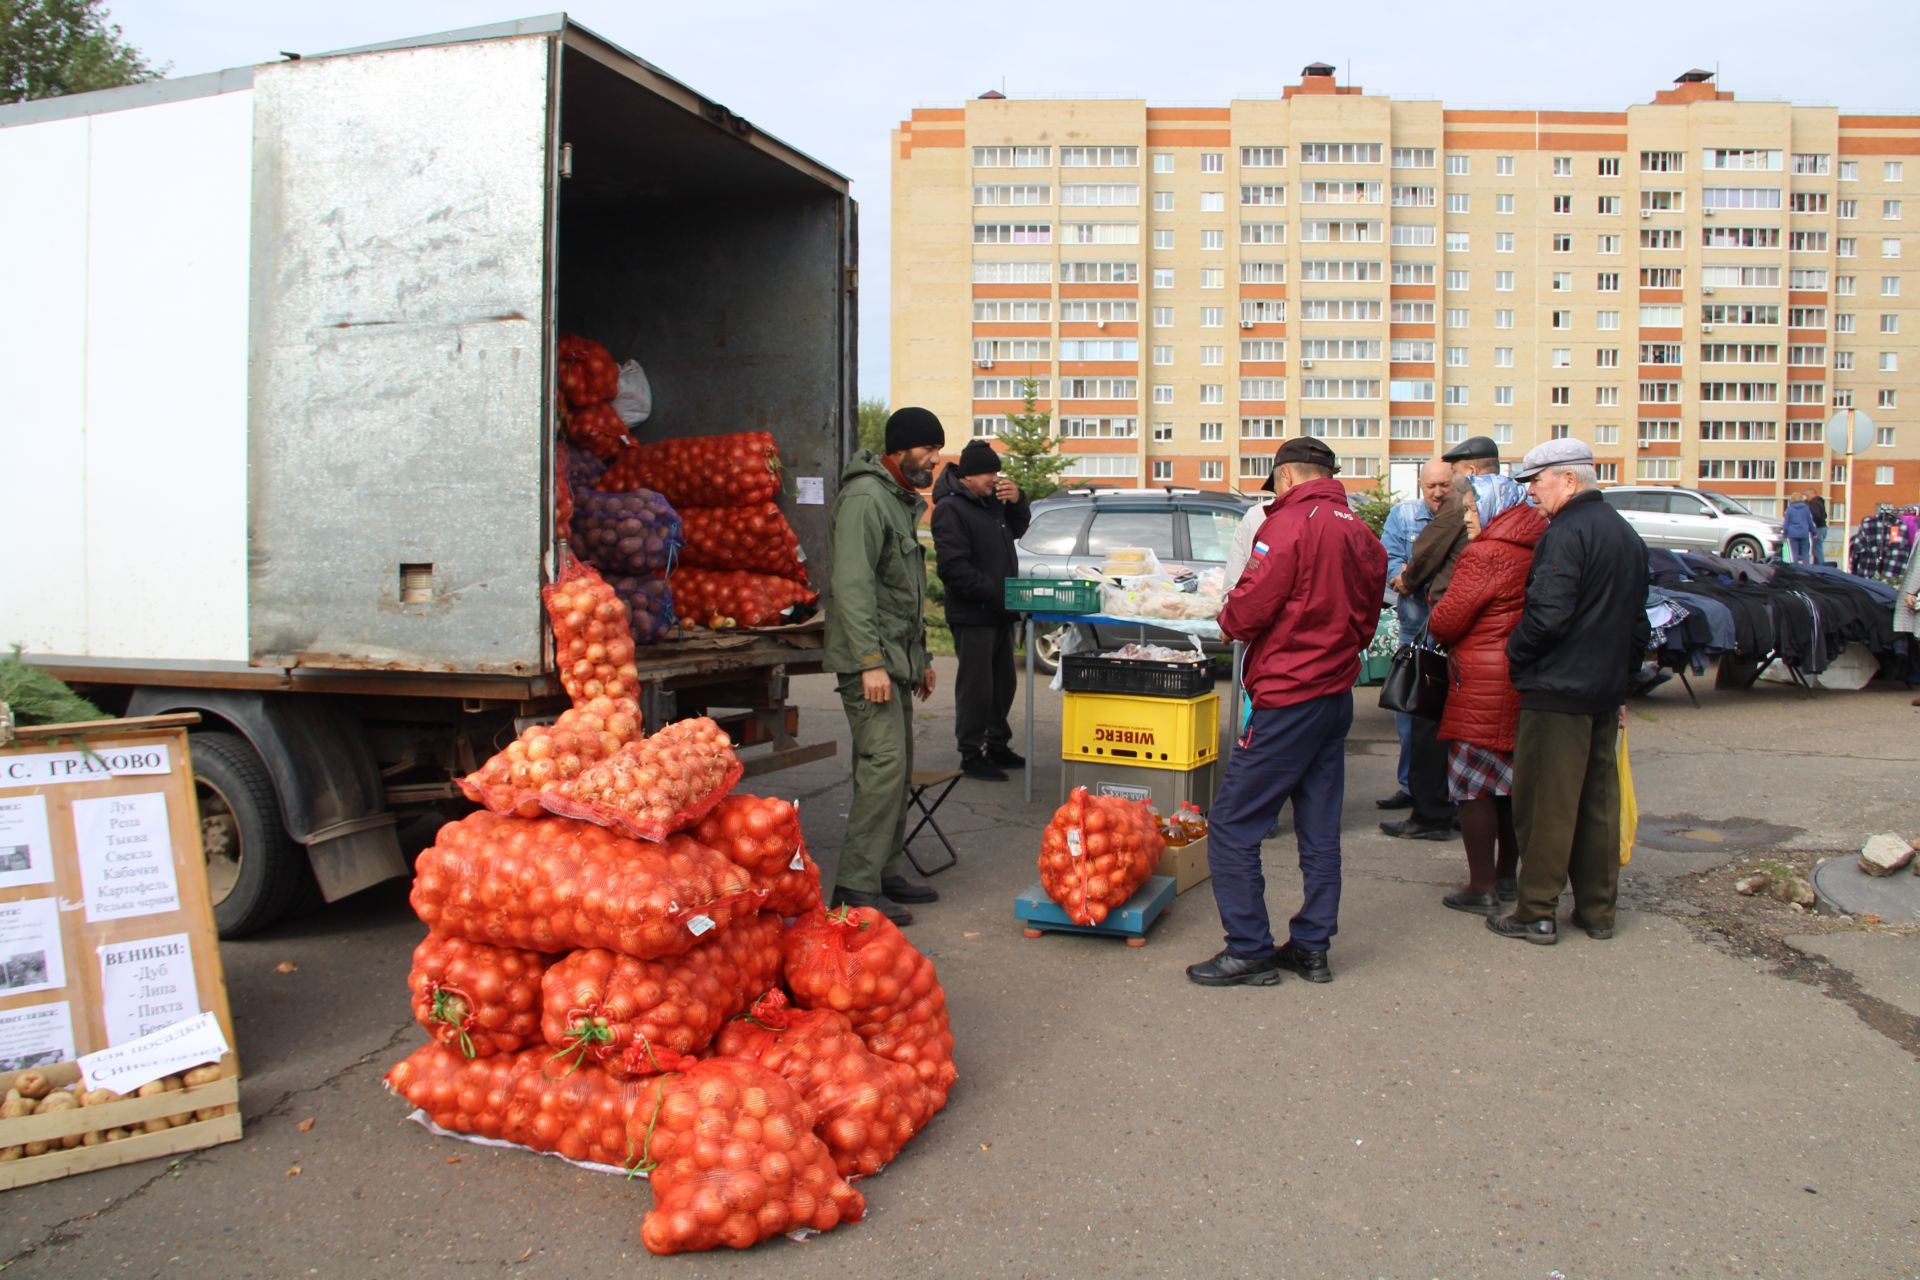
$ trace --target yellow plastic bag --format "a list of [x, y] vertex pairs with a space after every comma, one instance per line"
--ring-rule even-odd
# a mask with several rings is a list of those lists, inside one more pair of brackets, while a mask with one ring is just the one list
[[1630, 862], [1637, 832], [1638, 809], [1629, 760], [1627, 731], [1623, 725], [1620, 732], [1617, 750], [1617, 763], [1621, 802], [1621, 837], [1620, 860], [1623, 866]]

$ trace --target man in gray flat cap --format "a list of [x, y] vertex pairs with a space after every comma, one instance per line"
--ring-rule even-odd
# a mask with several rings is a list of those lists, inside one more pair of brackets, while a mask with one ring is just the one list
[[1600, 498], [1591, 448], [1582, 441], [1563, 437], [1530, 449], [1516, 473], [1551, 524], [1535, 548], [1528, 578], [1523, 619], [1507, 640], [1508, 673], [1522, 697], [1514, 753], [1513, 811], [1520, 848], [1517, 903], [1511, 915], [1488, 917], [1488, 928], [1503, 936], [1549, 946], [1557, 941], [1557, 903], [1570, 877], [1574, 894], [1573, 923], [1597, 940], [1613, 936], [1621, 847], [1621, 800], [1617, 770], [1617, 743], [1630, 679], [1644, 658], [1651, 635], [1644, 608], [1648, 579], [1646, 547], [1626, 521]]

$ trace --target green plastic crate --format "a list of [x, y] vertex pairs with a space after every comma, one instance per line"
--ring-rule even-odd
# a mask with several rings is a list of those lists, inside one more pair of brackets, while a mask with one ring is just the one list
[[1009, 578], [1004, 581], [1004, 607], [1013, 612], [1064, 614], [1097, 614], [1101, 604], [1100, 583], [1090, 580], [1066, 578]]

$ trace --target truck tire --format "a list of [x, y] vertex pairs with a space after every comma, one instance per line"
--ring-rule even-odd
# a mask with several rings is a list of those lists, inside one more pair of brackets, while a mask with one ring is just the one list
[[211, 894], [219, 937], [226, 939], [241, 937], [272, 925], [286, 913], [311, 873], [304, 851], [286, 833], [278, 799], [265, 763], [243, 736], [226, 732], [192, 733], [190, 743]]

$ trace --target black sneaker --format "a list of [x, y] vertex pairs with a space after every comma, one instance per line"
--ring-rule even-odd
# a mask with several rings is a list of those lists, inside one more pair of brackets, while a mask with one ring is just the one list
[[1208, 961], [1189, 966], [1186, 971], [1189, 980], [1199, 985], [1216, 986], [1245, 985], [1276, 985], [1282, 980], [1276, 958], [1271, 956], [1263, 959], [1240, 958], [1224, 950]]
[[1006, 769], [1024, 768], [1027, 759], [1004, 744], [994, 744], [985, 748], [984, 754], [989, 762]]
[[1487, 928], [1503, 937], [1522, 939], [1538, 945], [1554, 945], [1557, 941], [1557, 924], [1552, 918], [1533, 921], [1521, 921], [1509, 914], [1504, 916], [1490, 915], [1487, 920]]
[[963, 775], [976, 780], [1003, 782], [1009, 780], [1009, 775], [999, 767], [984, 753], [963, 756], [960, 767]]
[[1274, 958], [1281, 967], [1292, 970], [1305, 980], [1316, 983], [1329, 983], [1333, 978], [1328, 963], [1328, 952], [1324, 949], [1315, 950], [1300, 947], [1290, 940], [1278, 949]]
[[1382, 822], [1378, 825], [1384, 833], [1395, 838], [1414, 840], [1445, 841], [1453, 839], [1452, 827], [1446, 823], [1431, 824], [1412, 818], [1403, 820]]
[[933, 887], [908, 880], [900, 876], [887, 876], [882, 878], [881, 887], [883, 895], [899, 903], [929, 903], [939, 900], [940, 894]]
[[914, 919], [911, 912], [884, 894], [869, 893], [836, 887], [833, 892], [829, 904], [829, 908], [852, 907], [870, 907], [875, 909], [897, 926], [903, 927], [911, 924]]

